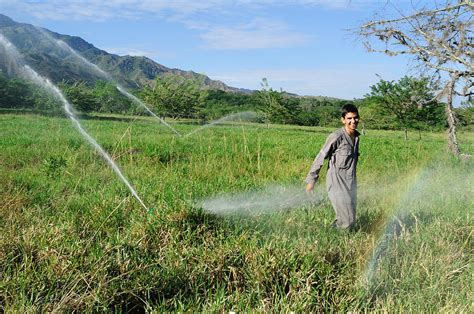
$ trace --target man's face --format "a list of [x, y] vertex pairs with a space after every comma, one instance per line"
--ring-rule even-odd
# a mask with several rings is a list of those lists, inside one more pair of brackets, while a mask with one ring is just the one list
[[342, 123], [344, 124], [346, 129], [351, 131], [356, 130], [359, 121], [359, 117], [357, 113], [349, 112], [347, 112], [344, 118], [341, 118]]

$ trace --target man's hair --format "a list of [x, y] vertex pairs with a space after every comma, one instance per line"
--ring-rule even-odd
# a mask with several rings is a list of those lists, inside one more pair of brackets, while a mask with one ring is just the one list
[[346, 103], [341, 109], [341, 117], [344, 118], [345, 118], [346, 114], [350, 112], [355, 113], [358, 115], [358, 110], [356, 106], [350, 103]]

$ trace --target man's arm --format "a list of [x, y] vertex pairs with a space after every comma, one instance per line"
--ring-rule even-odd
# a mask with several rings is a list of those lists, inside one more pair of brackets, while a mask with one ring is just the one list
[[325, 143], [318, 154], [314, 160], [306, 178], [305, 181], [307, 183], [306, 188], [306, 192], [311, 192], [314, 188], [315, 183], [319, 177], [319, 173], [324, 163], [324, 160], [332, 154], [335, 149], [338, 137], [337, 134], [333, 134], [329, 135]]

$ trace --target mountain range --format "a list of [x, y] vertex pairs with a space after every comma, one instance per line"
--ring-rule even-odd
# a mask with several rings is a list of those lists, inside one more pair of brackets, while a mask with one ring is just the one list
[[[205, 75], [191, 71], [187, 71], [174, 68], [169, 68], [143, 56], [119, 56], [97, 48], [92, 44], [79, 37], [61, 34], [29, 24], [17, 22], [5, 15], [0, 14], [0, 33], [8, 39], [19, 51], [27, 64], [39, 73], [56, 83], [63, 82], [73, 83], [79, 81], [93, 83], [98, 80], [102, 80], [106, 78], [101, 71], [85, 64], [75, 53], [92, 63], [112, 77], [115, 81], [127, 88], [139, 88], [145, 86], [153, 86], [156, 77], [171, 75], [179, 76], [184, 78], [197, 80], [203, 88], [227, 91], [248, 93], [253, 91], [229, 86], [220, 81], [211, 79]], [[0, 58], [0, 70], [7, 72], [6, 58]]]

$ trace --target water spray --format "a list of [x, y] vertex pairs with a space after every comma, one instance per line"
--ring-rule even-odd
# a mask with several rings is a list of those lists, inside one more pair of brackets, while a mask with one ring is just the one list
[[[63, 41], [58, 39], [54, 40], [52, 37], [51, 40], [55, 41], [58, 45], [64, 49], [65, 49], [78, 58], [84, 63], [88, 64], [90, 66], [97, 72], [101, 74], [105, 78], [109, 81], [113, 81], [112, 77], [95, 64], [91, 62], [86, 59], [81, 55], [78, 53], [71, 47], [66, 43]], [[46, 34], [45, 35], [49, 37], [49, 36], [50, 35]]]
[[33, 70], [27, 65], [24, 65], [25, 70], [32, 79], [40, 85], [46, 87], [54, 93], [61, 101], [64, 105], [64, 109], [71, 120], [75, 126], [80, 132], [89, 142], [102, 156], [106, 161], [112, 168], [129, 189], [133, 195], [146, 210], [148, 210], [144, 203], [140, 198], [135, 190], [124, 176], [118, 166], [104, 149], [84, 130], [76, 117], [72, 111], [72, 108], [70, 104], [65, 98], [61, 91], [47, 79], [43, 78]]
[[[135, 190], [122, 173], [120, 169], [117, 165], [104, 149], [84, 130], [73, 112], [72, 107], [59, 89], [47, 79], [41, 76], [25, 63], [21, 69], [20, 67], [20, 73], [37, 84], [49, 90], [63, 103], [65, 112], [78, 130], [86, 139], [101, 155], [112, 168], [114, 171], [129, 189], [134, 197], [138, 200], [145, 210], [148, 210], [144, 203], [140, 198]], [[12, 58], [15, 63], [20, 61], [20, 55], [14, 46], [0, 33], [0, 42], [5, 48], [7, 54]]]
[[147, 112], [151, 114], [154, 118], [174, 132], [176, 135], [181, 136], [181, 134], [162, 119], [155, 114], [147, 105], [139, 99], [130, 93], [126, 91], [126, 89], [119, 85], [110, 75], [95, 64], [89, 61], [81, 55], [71, 47], [65, 42], [59, 39], [55, 39], [50, 35], [46, 33], [43, 29], [37, 28], [42, 34], [61, 48], [66, 50], [77, 58], [83, 63], [87, 65], [92, 68], [106, 79], [106, 80], [115, 84], [117, 89], [124, 95], [139, 105], [145, 108]]
[[[109, 74], [96, 65], [85, 58], [75, 50], [62, 40], [54, 38], [43, 29], [38, 27], [35, 28], [51, 41], [77, 58], [83, 63], [94, 69], [98, 73], [108, 81], [116, 85], [117, 90], [137, 104], [143, 107], [148, 113], [178, 136], [183, 136], [183, 135], [159, 117], [142, 101], [130, 93], [113, 79], [110, 74]], [[236, 119], [249, 121], [257, 117], [256, 112], [246, 111], [247, 112], [234, 113], [218, 119], [194, 130], [184, 136], [185, 138], [212, 126], [230, 121], [235, 121]]]
[[258, 191], [253, 191], [230, 194], [225, 194], [202, 200], [195, 202], [196, 205], [211, 213], [222, 215], [229, 215], [233, 214], [246, 215], [251, 215], [257, 213], [261, 213], [284, 210], [294, 208], [319, 204], [322, 200], [322, 193], [319, 191], [312, 193], [308, 193], [300, 186], [270, 186]]
[[391, 218], [387, 223], [382, 234], [377, 242], [372, 254], [372, 257], [367, 266], [365, 274], [365, 279], [368, 287], [372, 288], [377, 272], [380, 263], [390, 246], [392, 240], [400, 235], [405, 227], [404, 224], [404, 219], [408, 214], [412, 200], [421, 199], [424, 191], [429, 181], [428, 175], [423, 171], [418, 174], [408, 190], [409, 191], [401, 201]]
[[221, 124], [227, 122], [238, 120], [241, 122], [242, 120], [246, 121], [250, 121], [254, 119], [258, 116], [256, 112], [250, 111], [246, 111], [244, 112], [240, 112], [231, 114], [218, 119], [213, 121], [190, 132], [184, 135], [184, 137], [187, 137], [192, 135], [207, 128], [209, 128], [215, 125]]
[[160, 122], [166, 126], [176, 134], [176, 135], [181, 136], [183, 136], [177, 130], [172, 127], [162, 119], [159, 117], [154, 113], [140, 100], [136, 97], [125, 90], [124, 88], [117, 84], [116, 87], [120, 92], [128, 97], [145, 108], [150, 114]]

